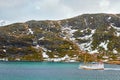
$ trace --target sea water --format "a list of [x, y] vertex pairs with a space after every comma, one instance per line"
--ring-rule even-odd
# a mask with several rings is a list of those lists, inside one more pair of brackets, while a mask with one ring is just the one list
[[120, 65], [115, 65], [105, 64], [105, 70], [86, 70], [80, 69], [78, 68], [80, 64], [81, 63], [72, 63], [56, 62], [0, 62], [0, 80], [120, 80]]

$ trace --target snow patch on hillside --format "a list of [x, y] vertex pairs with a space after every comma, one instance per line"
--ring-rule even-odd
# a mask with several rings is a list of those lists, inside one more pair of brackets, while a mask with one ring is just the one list
[[35, 48], [38, 49], [41, 47], [38, 45], [36, 45]]
[[[87, 39], [85, 40], [92, 38], [92, 35], [95, 33], [96, 29], [92, 30], [93, 29], [89, 29], [91, 30], [91, 34], [90, 35], [86, 35], [83, 37], [78, 37], [78, 39]], [[86, 30], [88, 29], [85, 29], [85, 30], [81, 30], [81, 32], [85, 31]]]
[[85, 51], [89, 51], [87, 52], [91, 51], [91, 42], [93, 41], [90, 42], [79, 44], [81, 50]]
[[43, 52], [43, 54], [42, 52], [43, 58], [48, 58], [49, 56], [45, 53], [47, 52]]
[[4, 48], [3, 51], [4, 52], [6, 53], [6, 50]]
[[37, 40], [44, 40], [45, 37], [42, 37]]
[[115, 29], [118, 31], [120, 31], [120, 27], [118, 27], [114, 26], [114, 23], [109, 24]]
[[76, 62], [77, 57], [73, 58], [71, 58], [67, 55], [63, 56], [65, 57], [57, 58], [59, 57], [53, 58], [47, 58], [43, 60], [47, 61], [60, 62], [60, 61], [71, 62]]
[[102, 42], [101, 42], [99, 46], [105, 49], [106, 50], [108, 50], [107, 46], [109, 42], [109, 41], [108, 39], [106, 43], [106, 41]]
[[113, 53], [116, 54], [118, 53], [117, 50], [113, 49]]
[[120, 32], [117, 32], [116, 30], [116, 36], [119, 37], [120, 37]]
[[67, 38], [73, 41], [74, 40], [76, 39], [72, 36], [75, 35], [72, 33], [74, 33], [79, 30], [73, 29], [72, 30], [72, 26], [68, 26], [70, 27], [63, 27], [61, 28], [62, 32], [62, 34], [65, 36], [62, 38], [67, 39]]
[[[83, 37], [78, 37], [78, 39], [84, 39], [82, 40], [86, 39], [84, 40], [89, 40], [89, 42], [78, 44], [81, 50], [86, 51], [90, 53], [97, 53], [99, 51], [95, 50], [93, 51], [91, 47], [93, 47], [91, 45], [93, 41], [93, 37], [92, 37], [96, 30], [97, 29], [89, 29], [91, 30], [91, 34], [89, 35], [87, 35]], [[84, 29], [83, 31], [82, 29], [82, 32], [86, 30], [88, 29]]]
[[108, 21], [109, 20], [113, 17], [108, 17]]
[[109, 24], [112, 26], [110, 27], [112, 27], [117, 31], [115, 33], [118, 38], [120, 35], [120, 27], [118, 27], [114, 26], [114, 23]]
[[26, 34], [33, 34], [34, 33], [30, 27], [28, 30], [28, 33]]
[[96, 49], [89, 52], [91, 54], [98, 53], [98, 50]]

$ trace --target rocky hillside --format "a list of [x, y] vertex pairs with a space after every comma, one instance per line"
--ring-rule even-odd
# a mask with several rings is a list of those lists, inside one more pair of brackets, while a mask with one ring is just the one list
[[88, 55], [88, 61], [92, 61], [98, 59], [105, 59], [109, 60], [118, 59], [120, 58], [120, 15], [118, 14], [84, 14], [73, 18], [61, 20], [54, 21], [50, 20], [42, 21], [36, 21], [34, 20], [23, 23], [17, 23], [5, 26], [4, 27], [0, 27], [0, 54], [1, 60], [12, 60], [31, 61], [79, 61], [83, 61], [85, 55]]

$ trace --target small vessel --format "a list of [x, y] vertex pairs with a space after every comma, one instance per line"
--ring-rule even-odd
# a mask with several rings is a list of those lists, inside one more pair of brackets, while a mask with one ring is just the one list
[[84, 64], [80, 65], [79, 67], [80, 69], [93, 70], [104, 70], [104, 63], [102, 61], [96, 62], [92, 62], [90, 63], [86, 62], [86, 55], [85, 57]]
[[104, 63], [98, 62], [94, 63], [92, 63], [84, 64], [79, 66], [80, 69], [93, 70], [104, 70]]

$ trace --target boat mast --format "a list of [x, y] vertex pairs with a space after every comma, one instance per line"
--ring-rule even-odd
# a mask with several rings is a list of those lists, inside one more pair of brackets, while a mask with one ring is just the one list
[[85, 55], [84, 64], [87, 64], [86, 57], [86, 52]]

